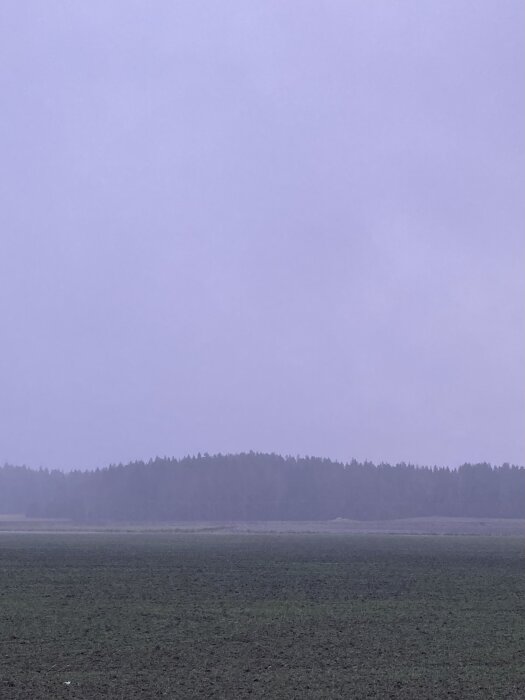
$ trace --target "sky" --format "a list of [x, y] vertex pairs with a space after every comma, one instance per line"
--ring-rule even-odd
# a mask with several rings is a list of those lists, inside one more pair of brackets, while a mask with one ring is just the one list
[[53, 0], [3, 0], [0, 8], [0, 462], [61, 469], [90, 468], [151, 457], [250, 450], [455, 467], [464, 462], [525, 463], [525, 4], [520, 0], [283, 0], [93, 0], [81, 3]]

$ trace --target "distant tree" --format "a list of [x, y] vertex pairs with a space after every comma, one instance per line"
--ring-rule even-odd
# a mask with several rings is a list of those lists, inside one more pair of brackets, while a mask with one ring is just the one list
[[309, 457], [302, 458], [250, 452], [232, 455], [200, 455], [179, 460], [165, 458], [114, 466], [93, 471], [75, 471], [67, 473], [7, 465], [0, 468], [0, 513], [23, 513], [33, 517], [55, 517], [86, 521], [152, 522], [182, 520], [320, 520], [340, 517], [354, 519], [385, 519], [422, 516], [451, 516], [525, 518], [525, 468], [506, 464], [496, 468], [486, 464], [464, 464], [458, 469], [417, 467], [403, 463], [395, 465], [352, 462], [345, 464]]

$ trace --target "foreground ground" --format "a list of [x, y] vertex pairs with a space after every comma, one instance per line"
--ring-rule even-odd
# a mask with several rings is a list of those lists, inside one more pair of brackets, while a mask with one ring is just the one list
[[522, 539], [517, 537], [466, 537], [324, 534], [268, 534], [236, 535], [192, 533], [82, 534], [5, 534], [0, 539], [0, 697], [5, 700], [84, 699], [215, 698], [376, 699], [489, 698], [522, 700], [525, 695], [525, 583]]

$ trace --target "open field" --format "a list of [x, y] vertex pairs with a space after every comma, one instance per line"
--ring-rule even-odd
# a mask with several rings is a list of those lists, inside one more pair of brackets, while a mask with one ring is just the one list
[[269, 698], [320, 699], [324, 698], [519, 699], [525, 698], [525, 588], [523, 540], [518, 537], [419, 536], [413, 537], [377, 534], [300, 534], [146, 533], [3, 534], [0, 540], [0, 697], [5, 700], [96, 699], [203, 698]]

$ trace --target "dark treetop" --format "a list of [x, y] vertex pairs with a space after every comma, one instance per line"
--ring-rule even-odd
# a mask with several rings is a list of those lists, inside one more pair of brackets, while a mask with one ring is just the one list
[[387, 519], [401, 517], [436, 516], [496, 517], [525, 518], [525, 468], [506, 464], [496, 467], [486, 464], [464, 464], [459, 469], [418, 467], [403, 463], [395, 465], [352, 462], [345, 464], [314, 457], [297, 458], [251, 452], [231, 455], [200, 455], [179, 460], [164, 458], [88, 471], [61, 472], [6, 465], [0, 469], [0, 513], [23, 513], [32, 517], [69, 518], [79, 521], [106, 521], [150, 522], [193, 520], [321, 520], [340, 517], [354, 519]]

